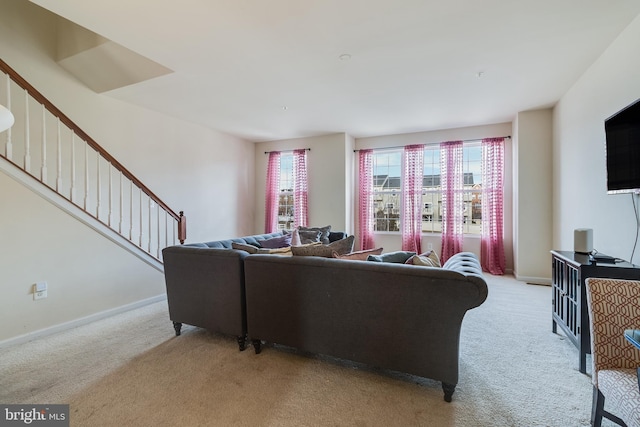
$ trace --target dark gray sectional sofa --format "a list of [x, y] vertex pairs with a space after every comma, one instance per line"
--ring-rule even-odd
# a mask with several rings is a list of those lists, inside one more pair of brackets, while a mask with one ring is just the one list
[[244, 278], [244, 259], [249, 255], [246, 251], [232, 249], [232, 242], [250, 244], [282, 235], [281, 232], [223, 240], [168, 247], [162, 250], [170, 319], [174, 325], [176, 335], [180, 335], [182, 324], [186, 324], [201, 327], [211, 331], [237, 337], [240, 350], [244, 350], [247, 333]]
[[260, 352], [261, 340], [292, 347], [307, 352], [328, 355], [386, 369], [399, 371], [437, 380], [442, 382], [446, 402], [450, 401], [458, 380], [459, 343], [462, 321], [466, 311], [482, 304], [487, 297], [487, 286], [476, 257], [468, 252], [451, 257], [441, 269], [401, 264], [345, 260], [315, 257], [280, 257], [276, 255], [253, 255], [245, 259], [245, 280], [248, 334], [253, 341], [256, 352]]
[[[244, 276], [244, 260], [249, 254], [245, 251], [232, 248], [233, 243], [255, 244], [268, 239], [283, 236], [282, 231], [223, 240], [172, 246], [162, 249], [169, 313], [174, 326], [176, 335], [180, 335], [182, 324], [186, 324], [204, 328], [211, 331], [237, 337], [240, 350], [244, 350], [247, 336]], [[344, 232], [329, 232], [328, 239], [332, 242], [346, 237]]]
[[[310, 256], [291, 256], [252, 254], [232, 247], [232, 243], [255, 243], [282, 234], [272, 233], [219, 241], [168, 247], [163, 250], [165, 277], [170, 318], [178, 336], [183, 323], [236, 337], [241, 351], [245, 349], [247, 337], [252, 340], [256, 353], [260, 352], [262, 341], [280, 344], [308, 352], [332, 356], [442, 381], [446, 401], [450, 401], [458, 380], [459, 341], [462, 321], [466, 311], [482, 304], [487, 296], [487, 286], [476, 257], [469, 253], [457, 254], [439, 268], [380, 262], [358, 261]], [[344, 237], [344, 233], [332, 233], [331, 240]]]

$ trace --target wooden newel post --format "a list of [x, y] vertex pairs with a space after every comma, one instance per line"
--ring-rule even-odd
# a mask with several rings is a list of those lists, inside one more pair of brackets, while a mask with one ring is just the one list
[[183, 211], [180, 211], [179, 214], [180, 215], [178, 223], [178, 239], [182, 245], [186, 239], [186, 218]]

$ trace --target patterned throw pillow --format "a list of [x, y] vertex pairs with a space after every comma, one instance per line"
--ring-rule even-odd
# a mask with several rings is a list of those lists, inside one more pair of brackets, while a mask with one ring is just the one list
[[[298, 227], [298, 228], [300, 232], [309, 231], [317, 231], [321, 232], [320, 239], [318, 240], [324, 244], [328, 244], [330, 243], [329, 238], [329, 234], [331, 230], [331, 225], [327, 225], [329, 226], [321, 227], [301, 227], [303, 226]], [[301, 237], [302, 239], [302, 235], [301, 233]]]
[[329, 244], [310, 245], [291, 248], [294, 256], [317, 256], [331, 258], [335, 252], [339, 255], [346, 254], [352, 252], [355, 239], [356, 238], [352, 235], [344, 239], [338, 240]]
[[289, 247], [275, 248], [263, 248], [257, 249], [257, 254], [267, 254], [288, 255], [292, 255], [291, 249], [290, 245]]
[[432, 250], [419, 255], [415, 255], [408, 259], [405, 263], [408, 264], [423, 266], [432, 267], [436, 267], [440, 268], [441, 266], [440, 260], [436, 252]]
[[334, 251], [332, 254], [334, 258], [344, 259], [351, 260], [357, 260], [366, 261], [369, 255], [379, 255], [383, 252], [383, 248], [379, 248], [373, 249], [351, 252], [351, 253], [341, 255]]

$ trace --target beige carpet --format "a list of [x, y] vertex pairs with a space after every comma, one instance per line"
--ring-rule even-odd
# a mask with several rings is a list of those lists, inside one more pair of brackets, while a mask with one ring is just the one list
[[460, 380], [451, 404], [444, 402], [440, 383], [431, 380], [374, 369], [329, 358], [296, 354], [288, 349], [266, 347], [260, 355], [255, 355], [252, 348], [240, 353], [234, 338], [215, 335], [196, 328], [185, 326], [181, 337], [174, 337], [165, 302], [158, 303], [50, 337], [0, 350], [0, 403], [70, 403], [71, 426], [532, 426], [589, 426], [591, 391], [590, 377], [577, 372], [577, 350], [563, 336], [551, 334], [551, 288], [543, 286], [527, 285], [507, 277], [489, 277], [489, 298], [482, 306], [469, 312], [464, 321], [461, 340]]

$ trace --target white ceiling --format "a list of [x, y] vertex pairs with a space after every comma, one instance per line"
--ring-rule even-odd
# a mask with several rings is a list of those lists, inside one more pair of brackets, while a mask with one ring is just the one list
[[[198, 0], [116, 0], [104, 1], [68, 0], [30, 0], [39, 5], [148, 58], [175, 72], [109, 92], [105, 95], [210, 127], [254, 142], [344, 132], [356, 137], [403, 133], [511, 121], [517, 112], [552, 106], [640, 12], [639, 0]], [[342, 54], [351, 54], [351, 60], [340, 60]]]

